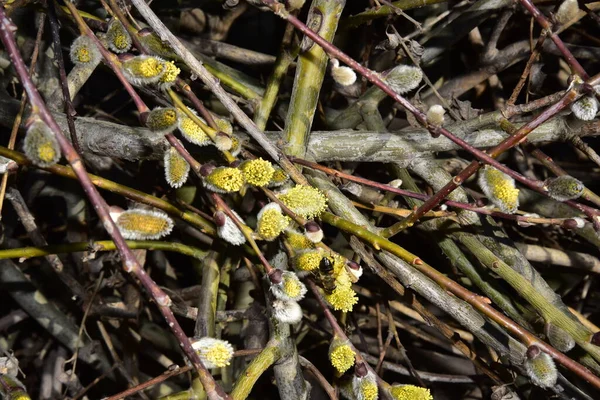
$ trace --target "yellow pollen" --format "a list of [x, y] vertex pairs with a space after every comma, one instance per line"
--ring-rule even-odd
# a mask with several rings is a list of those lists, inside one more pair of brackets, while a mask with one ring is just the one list
[[222, 168], [217, 168], [206, 177], [207, 182], [212, 185], [222, 190], [229, 192], [235, 192], [240, 191], [244, 184], [244, 175], [239, 169], [227, 167], [220, 167]]
[[83, 63], [87, 63], [91, 61], [91, 57], [89, 49], [88, 49], [84, 47], [84, 48], [79, 49], [77, 52], [77, 60]]
[[519, 190], [515, 188], [513, 179], [495, 168], [487, 166], [480, 172], [484, 175], [483, 176], [480, 182], [483, 183], [482, 188], [494, 203], [506, 212], [513, 213], [518, 209], [518, 200]]
[[283, 284], [283, 292], [290, 297], [295, 298], [293, 297], [297, 297], [301, 294], [302, 288], [302, 287], [300, 283], [297, 279], [284, 279]]
[[285, 234], [289, 245], [295, 250], [306, 249], [311, 249], [315, 247], [314, 243], [309, 240], [305, 235], [294, 231], [289, 231]]
[[361, 387], [361, 391], [363, 395], [363, 399], [366, 400], [377, 400], [378, 396], [378, 388], [376, 383], [371, 381], [366, 381], [362, 383]]
[[162, 74], [165, 68], [165, 63], [161, 60], [154, 57], [142, 58], [144, 59], [135, 58], [124, 63], [131, 71], [133, 75], [138, 76], [145, 78], [153, 78], [157, 77]]
[[198, 145], [204, 145], [210, 143], [210, 139], [198, 124], [197, 124], [190, 118], [186, 116], [183, 116], [179, 124], [180, 130], [186, 139], [191, 142]]
[[155, 235], [165, 231], [169, 226], [168, 222], [164, 219], [153, 215], [139, 214], [132, 212], [121, 214], [117, 220], [117, 225], [121, 228], [131, 231], [135, 231], [147, 235]]
[[114, 46], [120, 49], [125, 49], [127, 48], [129, 44], [129, 40], [127, 36], [123, 34], [118, 34], [114, 37], [113, 42]]
[[279, 168], [276, 167], [274, 172], [271, 178], [271, 183], [276, 183], [274, 184], [283, 183], [288, 180], [288, 176], [283, 169]]
[[310, 251], [299, 255], [296, 260], [296, 265], [297, 269], [304, 271], [312, 271], [317, 269], [323, 257], [322, 251], [314, 250], [316, 251]]
[[48, 163], [52, 162], [56, 156], [56, 152], [52, 142], [46, 142], [41, 144], [40, 144], [37, 150], [38, 151], [38, 155], [41, 161]]
[[245, 176], [247, 182], [252, 185], [260, 187], [267, 185], [271, 179], [275, 170], [270, 162], [262, 159], [263, 158], [258, 158], [258, 159], [247, 161], [243, 163], [240, 167]]
[[211, 362], [217, 367], [224, 367], [230, 364], [231, 354], [230, 349], [225, 344], [221, 343], [216, 343], [207, 350], [203, 354], [206, 359]]
[[169, 62], [165, 62], [165, 67], [166, 69], [164, 75], [161, 77], [160, 82], [165, 83], [170, 83], [175, 81], [181, 70], [174, 64], [175, 63], [171, 61]]
[[169, 168], [167, 172], [171, 183], [178, 183], [186, 179], [189, 171], [189, 165], [185, 159], [181, 156], [175, 148], [169, 148], [169, 159], [168, 166]]
[[294, 212], [299, 215], [306, 218], [312, 218], [317, 216], [326, 209], [327, 199], [323, 193], [319, 190], [310, 186], [300, 185], [296, 185], [296, 186], [280, 196], [281, 201]]
[[273, 240], [278, 237], [285, 228], [289, 225], [290, 219], [282, 214], [279, 210], [273, 208], [264, 211], [257, 225], [257, 232], [260, 236], [266, 240]]
[[326, 295], [326, 299], [332, 306], [336, 311], [341, 311], [348, 312], [352, 311], [353, 306], [358, 302], [358, 297], [357, 299], [356, 294], [351, 287], [345, 286], [336, 286], [336, 288], [331, 295]]
[[345, 344], [341, 344], [343, 345], [334, 346], [332, 350], [329, 355], [330, 360], [333, 367], [341, 374], [348, 370], [354, 364], [355, 360], [355, 354], [349, 345]]
[[391, 386], [390, 393], [395, 400], [434, 400], [430, 393], [430, 390], [425, 388], [412, 385], [403, 385], [399, 386]]

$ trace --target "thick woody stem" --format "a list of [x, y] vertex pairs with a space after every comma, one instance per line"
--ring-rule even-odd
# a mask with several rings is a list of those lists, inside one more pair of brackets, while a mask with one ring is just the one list
[[[62, 134], [60, 128], [52, 116], [28, 74], [26, 67], [19, 53], [13, 34], [16, 28], [5, 14], [4, 8], [0, 8], [0, 37], [18, 75], [24, 89], [27, 93], [32, 109], [53, 132], [65, 157], [73, 169], [84, 190], [108, 233], [115, 243], [123, 261], [123, 267], [125, 271], [135, 276], [154, 300], [166, 321], [179, 342], [182, 349], [196, 369], [210, 399], [222, 399], [228, 397], [216, 383], [208, 371], [203, 365], [198, 355], [194, 350], [187, 336], [181, 327], [170, 309], [170, 299], [166, 294], [144, 271], [127, 245], [118, 228], [110, 216], [108, 206], [91, 181], [79, 156], [68, 140]], [[73, 7], [71, 11], [73, 15], [80, 18]], [[72, 6], [68, 1], [66, 6]]]

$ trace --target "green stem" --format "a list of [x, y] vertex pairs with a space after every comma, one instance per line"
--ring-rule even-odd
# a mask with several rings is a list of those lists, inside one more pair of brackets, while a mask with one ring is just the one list
[[[93, 242], [85, 242], [56, 245], [52, 245], [40, 247], [26, 247], [11, 249], [0, 250], [0, 259], [19, 258], [26, 258], [39, 257], [54, 254], [72, 253], [86, 251], [114, 251], [116, 247], [113, 241], [97, 241]], [[136, 249], [159, 250], [174, 252], [193, 257], [201, 261], [206, 256], [207, 252], [197, 248], [179, 243], [159, 241], [125, 241], [130, 249]]]
[[[182, 210], [172, 203], [131, 188], [89, 173], [88, 175], [93, 184], [97, 187], [128, 198], [135, 201], [155, 207], [164, 211], [169, 214], [182, 220], [197, 228], [208, 235], [212, 236], [216, 236], [216, 231], [213, 224], [201, 216], [191, 212]], [[12, 159], [20, 165], [32, 165], [30, 161], [21, 153], [0, 146], [0, 155]], [[73, 179], [77, 179], [74, 171], [69, 167], [56, 164], [50, 167], [41, 168], [54, 174]]]
[[243, 400], [247, 398], [259, 377], [272, 365], [278, 360], [281, 354], [278, 341], [270, 341], [267, 345], [250, 363], [244, 371], [240, 375], [236, 382], [230, 395], [233, 400]]
[[[312, 47], [308, 50], [302, 52], [298, 59], [293, 90], [288, 112], [284, 134], [286, 145], [286, 154], [300, 157], [304, 156], [309, 135], [316, 109], [329, 57], [320, 46], [310, 42]], [[307, 24], [322, 37], [329, 42], [333, 41], [341, 13], [345, 4], [345, 0], [314, 0], [311, 6]], [[301, 45], [301, 49], [308, 42], [306, 37]]]
[[[375, 19], [390, 16], [396, 12], [393, 8], [387, 5], [383, 5], [383, 6], [371, 9], [349, 17], [342, 21], [341, 26], [344, 29], [357, 27]], [[444, 2], [447, 0], [400, 0], [400, 1], [391, 2], [394, 7], [403, 10], [407, 10]]]

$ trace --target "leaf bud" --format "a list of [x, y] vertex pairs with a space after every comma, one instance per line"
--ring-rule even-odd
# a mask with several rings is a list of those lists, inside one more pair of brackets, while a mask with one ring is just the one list
[[582, 182], [571, 176], [567, 175], [564, 175], [554, 178], [547, 179], [544, 183], [546, 189], [549, 196], [554, 199], [562, 202], [579, 198], [583, 193], [585, 187]]

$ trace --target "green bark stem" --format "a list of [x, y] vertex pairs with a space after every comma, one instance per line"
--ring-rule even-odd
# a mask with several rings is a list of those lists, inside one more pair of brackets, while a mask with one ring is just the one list
[[[327, 65], [329, 58], [321, 47], [312, 43], [312, 47], [300, 55], [298, 59], [293, 91], [286, 120], [286, 126], [284, 132], [284, 137], [287, 144], [285, 150], [286, 154], [299, 157], [303, 157], [306, 151], [306, 147]], [[332, 43], [343, 8], [346, 0], [314, 0], [310, 8], [307, 24], [312, 30], [316, 32], [326, 40]], [[309, 39], [305, 38], [303, 44]]]

